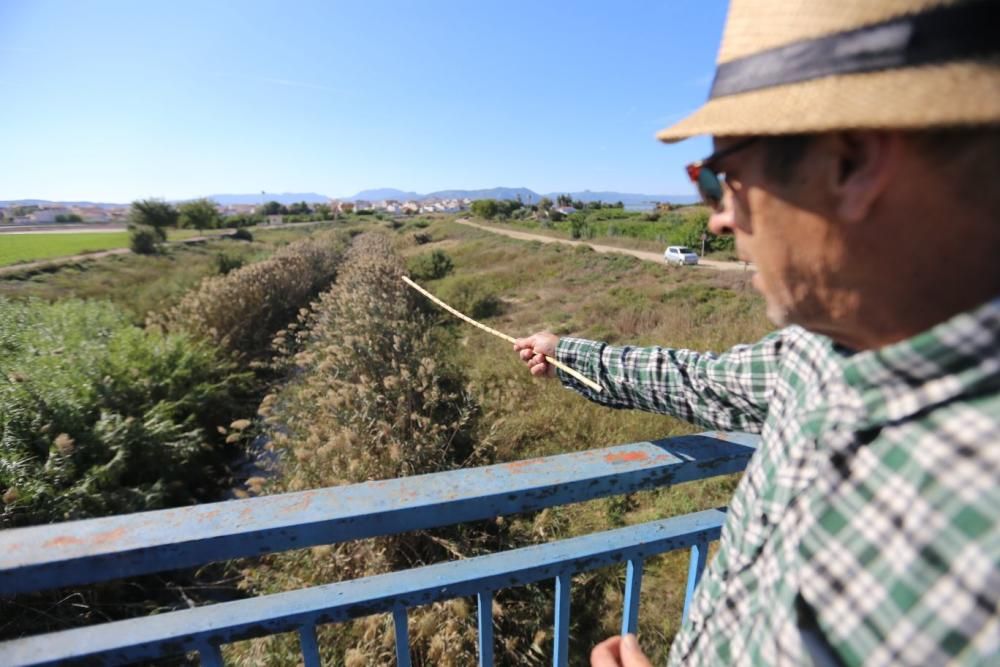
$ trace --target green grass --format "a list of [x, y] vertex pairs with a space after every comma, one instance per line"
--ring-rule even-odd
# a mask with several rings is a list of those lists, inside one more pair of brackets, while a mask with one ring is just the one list
[[[116, 232], [54, 233], [30, 234], [8, 234], [0, 235], [0, 267], [23, 262], [29, 262], [128, 247], [129, 243], [128, 231]], [[169, 241], [178, 241], [200, 236], [218, 234], [218, 232], [187, 229], [170, 231], [168, 237]]]
[[128, 232], [69, 233], [35, 234], [5, 234], [0, 237], [0, 267], [21, 262], [34, 261], [125, 247], [128, 247]]

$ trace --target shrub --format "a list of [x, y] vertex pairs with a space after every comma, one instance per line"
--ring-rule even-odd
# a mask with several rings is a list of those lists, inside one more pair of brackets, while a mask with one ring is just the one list
[[268, 349], [272, 335], [290, 321], [299, 309], [307, 305], [312, 298], [333, 281], [345, 243], [343, 234], [335, 232], [319, 235], [291, 243], [274, 254], [271, 258], [245, 266], [224, 275], [207, 278], [166, 313], [151, 316], [149, 324], [170, 331], [184, 330], [214, 341], [236, 355], [254, 357], [263, 355]]
[[50, 305], [36, 300], [18, 303], [0, 299], [0, 431], [4, 440], [0, 456], [0, 494], [4, 498], [0, 523], [6, 527], [160, 508], [215, 499], [227, 452], [218, 430], [237, 417], [249, 380], [209, 345], [182, 335], [145, 331], [131, 325], [124, 313], [109, 303], [69, 300]]
[[241, 268], [244, 264], [243, 258], [222, 253], [218, 253], [215, 257], [216, 267], [218, 273], [224, 275], [229, 273], [234, 270]]
[[415, 232], [412, 236], [413, 240], [416, 245], [423, 245], [431, 242], [433, 238], [431, 233], [427, 232]]
[[491, 291], [479, 281], [466, 278], [459, 278], [442, 287], [441, 298], [458, 310], [475, 319], [482, 319], [500, 314], [504, 303]]
[[[387, 239], [377, 233], [358, 237], [347, 255], [336, 285], [319, 299], [311, 313], [302, 319], [303, 332], [296, 337], [302, 347], [292, 359], [295, 380], [278, 394], [265, 399], [260, 411], [272, 422], [286, 426], [272, 434], [284, 455], [281, 476], [273, 482], [270, 491], [291, 491], [432, 472], [482, 462], [485, 453], [474, 448], [469, 432], [475, 407], [464, 390], [464, 378], [437, 355], [430, 321], [416, 306], [420, 298], [400, 280], [404, 268]], [[266, 557], [266, 567], [247, 570], [247, 584], [258, 593], [368, 575], [454, 557], [454, 553], [475, 553], [468, 526], [331, 545], [306, 551]], [[454, 602], [419, 610], [426, 626], [436, 630], [413, 637], [415, 664], [429, 664], [426, 658], [440, 657], [442, 652], [454, 658], [450, 664], [468, 664], [475, 661], [475, 619], [457, 617]], [[375, 615], [355, 623], [318, 628], [321, 644], [341, 655], [352, 653], [364, 659], [347, 664], [380, 664], [391, 660], [392, 644], [384, 645], [383, 618]], [[295, 637], [273, 636], [238, 650], [251, 652], [235, 656], [241, 664], [256, 664], [264, 652], [271, 663], [294, 663]], [[450, 637], [447, 648], [432, 636], [445, 633]]]
[[133, 253], [147, 255], [155, 254], [158, 251], [160, 238], [158, 233], [154, 228], [146, 226], [132, 226], [129, 230], [129, 234], [130, 248]]
[[247, 229], [243, 228], [239, 228], [229, 236], [231, 239], [252, 242], [254, 237], [252, 233]]
[[408, 269], [411, 277], [417, 280], [436, 280], [442, 278], [451, 272], [454, 266], [450, 256], [442, 250], [434, 250], [432, 252], [416, 256], [411, 259], [408, 264]]

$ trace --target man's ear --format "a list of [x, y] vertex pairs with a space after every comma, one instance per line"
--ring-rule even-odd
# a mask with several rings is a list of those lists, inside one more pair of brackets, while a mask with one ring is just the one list
[[828, 186], [836, 204], [837, 217], [847, 222], [854, 223], [867, 219], [873, 206], [889, 185], [898, 168], [902, 146], [902, 139], [898, 133], [878, 131], [855, 131], [851, 132], [839, 132], [829, 135], [829, 147], [832, 152], [831, 168], [828, 177]]

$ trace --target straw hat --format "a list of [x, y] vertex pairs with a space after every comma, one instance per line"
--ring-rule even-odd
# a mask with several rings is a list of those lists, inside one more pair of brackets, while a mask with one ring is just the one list
[[769, 135], [853, 128], [890, 128], [907, 129], [1000, 123], [1000, 0], [731, 0], [709, 101], [690, 116], [657, 134], [660, 140], [672, 142], [695, 135]]

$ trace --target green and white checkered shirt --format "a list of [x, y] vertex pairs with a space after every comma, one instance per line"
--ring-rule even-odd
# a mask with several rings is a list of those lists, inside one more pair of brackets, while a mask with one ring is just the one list
[[839, 348], [827, 338], [793, 326], [719, 355], [664, 348], [617, 347], [581, 339], [561, 338], [556, 352], [559, 360], [597, 380], [606, 391], [596, 394], [560, 371], [561, 382], [602, 405], [667, 413], [711, 429], [759, 432], [763, 438], [731, 501], [717, 556], [706, 570], [670, 655], [670, 665], [880, 665], [1000, 664], [1000, 362], [1000, 298], [908, 340], [878, 350], [853, 353]]

